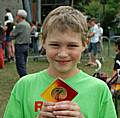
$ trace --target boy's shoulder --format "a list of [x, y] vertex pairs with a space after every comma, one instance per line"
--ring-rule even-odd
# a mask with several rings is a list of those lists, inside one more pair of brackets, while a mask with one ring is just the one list
[[79, 92], [83, 90], [84, 91], [88, 90], [91, 91], [96, 91], [94, 92], [98, 91], [97, 92], [101, 91], [108, 90], [108, 88], [107, 84], [103, 81], [97, 78], [92, 76], [92, 75], [85, 73], [87, 72], [81, 71], [80, 70], [79, 74], [76, 79], [72, 79], [72, 81], [68, 83], [73, 87], [73, 88]]
[[39, 81], [44, 81], [45, 75], [46, 74], [45, 70], [42, 70], [42, 71], [31, 74], [29, 74], [25, 76], [24, 75], [21, 79], [20, 77], [20, 80], [18, 80], [17, 84], [26, 84], [33, 83], [34, 84], [38, 82]]
[[88, 74], [84, 72], [82, 72], [82, 74], [84, 78], [87, 82], [88, 84], [95, 85], [96, 85], [100, 86], [98, 85], [103, 86], [105, 85], [106, 87], [106, 83], [103, 81], [99, 79]]

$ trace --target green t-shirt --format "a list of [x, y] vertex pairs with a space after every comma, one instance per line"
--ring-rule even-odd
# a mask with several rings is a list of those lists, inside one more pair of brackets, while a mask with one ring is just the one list
[[[65, 79], [65, 82], [78, 92], [78, 95], [72, 100], [77, 103], [80, 107], [81, 112], [84, 114], [85, 118], [117, 118], [111, 94], [106, 84], [102, 81], [90, 76], [82, 71], [81, 71], [72, 77]], [[37, 73], [28, 75], [23, 77], [23, 78], [18, 81], [12, 91], [11, 96], [7, 105], [6, 110], [4, 114], [4, 118], [35, 118], [40, 112], [40, 110], [39, 109], [36, 113], [35, 110], [35, 105], [36, 101], [45, 101], [40, 95], [49, 85], [54, 79], [54, 78], [48, 75], [47, 70], [44, 70]]]

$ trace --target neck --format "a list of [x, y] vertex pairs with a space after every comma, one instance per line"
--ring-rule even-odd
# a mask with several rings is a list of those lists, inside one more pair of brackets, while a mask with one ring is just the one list
[[73, 76], [78, 73], [79, 73], [80, 70], [77, 68], [69, 72], [59, 72], [55, 70], [50, 69], [52, 68], [47, 68], [49, 69], [47, 70], [49, 75], [55, 78], [59, 77], [65, 80], [66, 79]]

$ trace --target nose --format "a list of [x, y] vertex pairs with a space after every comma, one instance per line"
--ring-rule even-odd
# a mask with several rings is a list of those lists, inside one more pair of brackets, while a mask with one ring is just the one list
[[66, 48], [62, 48], [60, 49], [59, 49], [58, 53], [58, 57], [60, 57], [64, 58], [68, 56], [68, 50]]

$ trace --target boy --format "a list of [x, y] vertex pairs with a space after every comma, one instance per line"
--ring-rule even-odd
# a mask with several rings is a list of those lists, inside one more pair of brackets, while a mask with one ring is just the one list
[[[82, 53], [84, 49], [84, 44], [83, 35], [87, 28], [87, 24], [84, 16], [78, 11], [69, 6], [61, 6], [50, 12], [43, 24], [43, 47], [45, 48], [48, 61], [49, 61], [49, 67], [42, 71], [35, 74], [28, 75], [19, 80], [13, 89], [12, 93], [5, 112], [4, 118], [36, 118], [34, 117], [41, 118], [117, 118], [112, 100], [112, 97], [108, 88], [106, 84], [100, 80], [94, 78], [85, 73], [77, 68], [77, 64], [79, 61]], [[40, 96], [43, 92], [57, 76], [61, 78], [69, 85], [78, 92], [78, 95], [71, 101], [51, 102], [47, 102]], [[41, 111], [36, 110], [35, 105], [36, 101], [44, 101]]]

